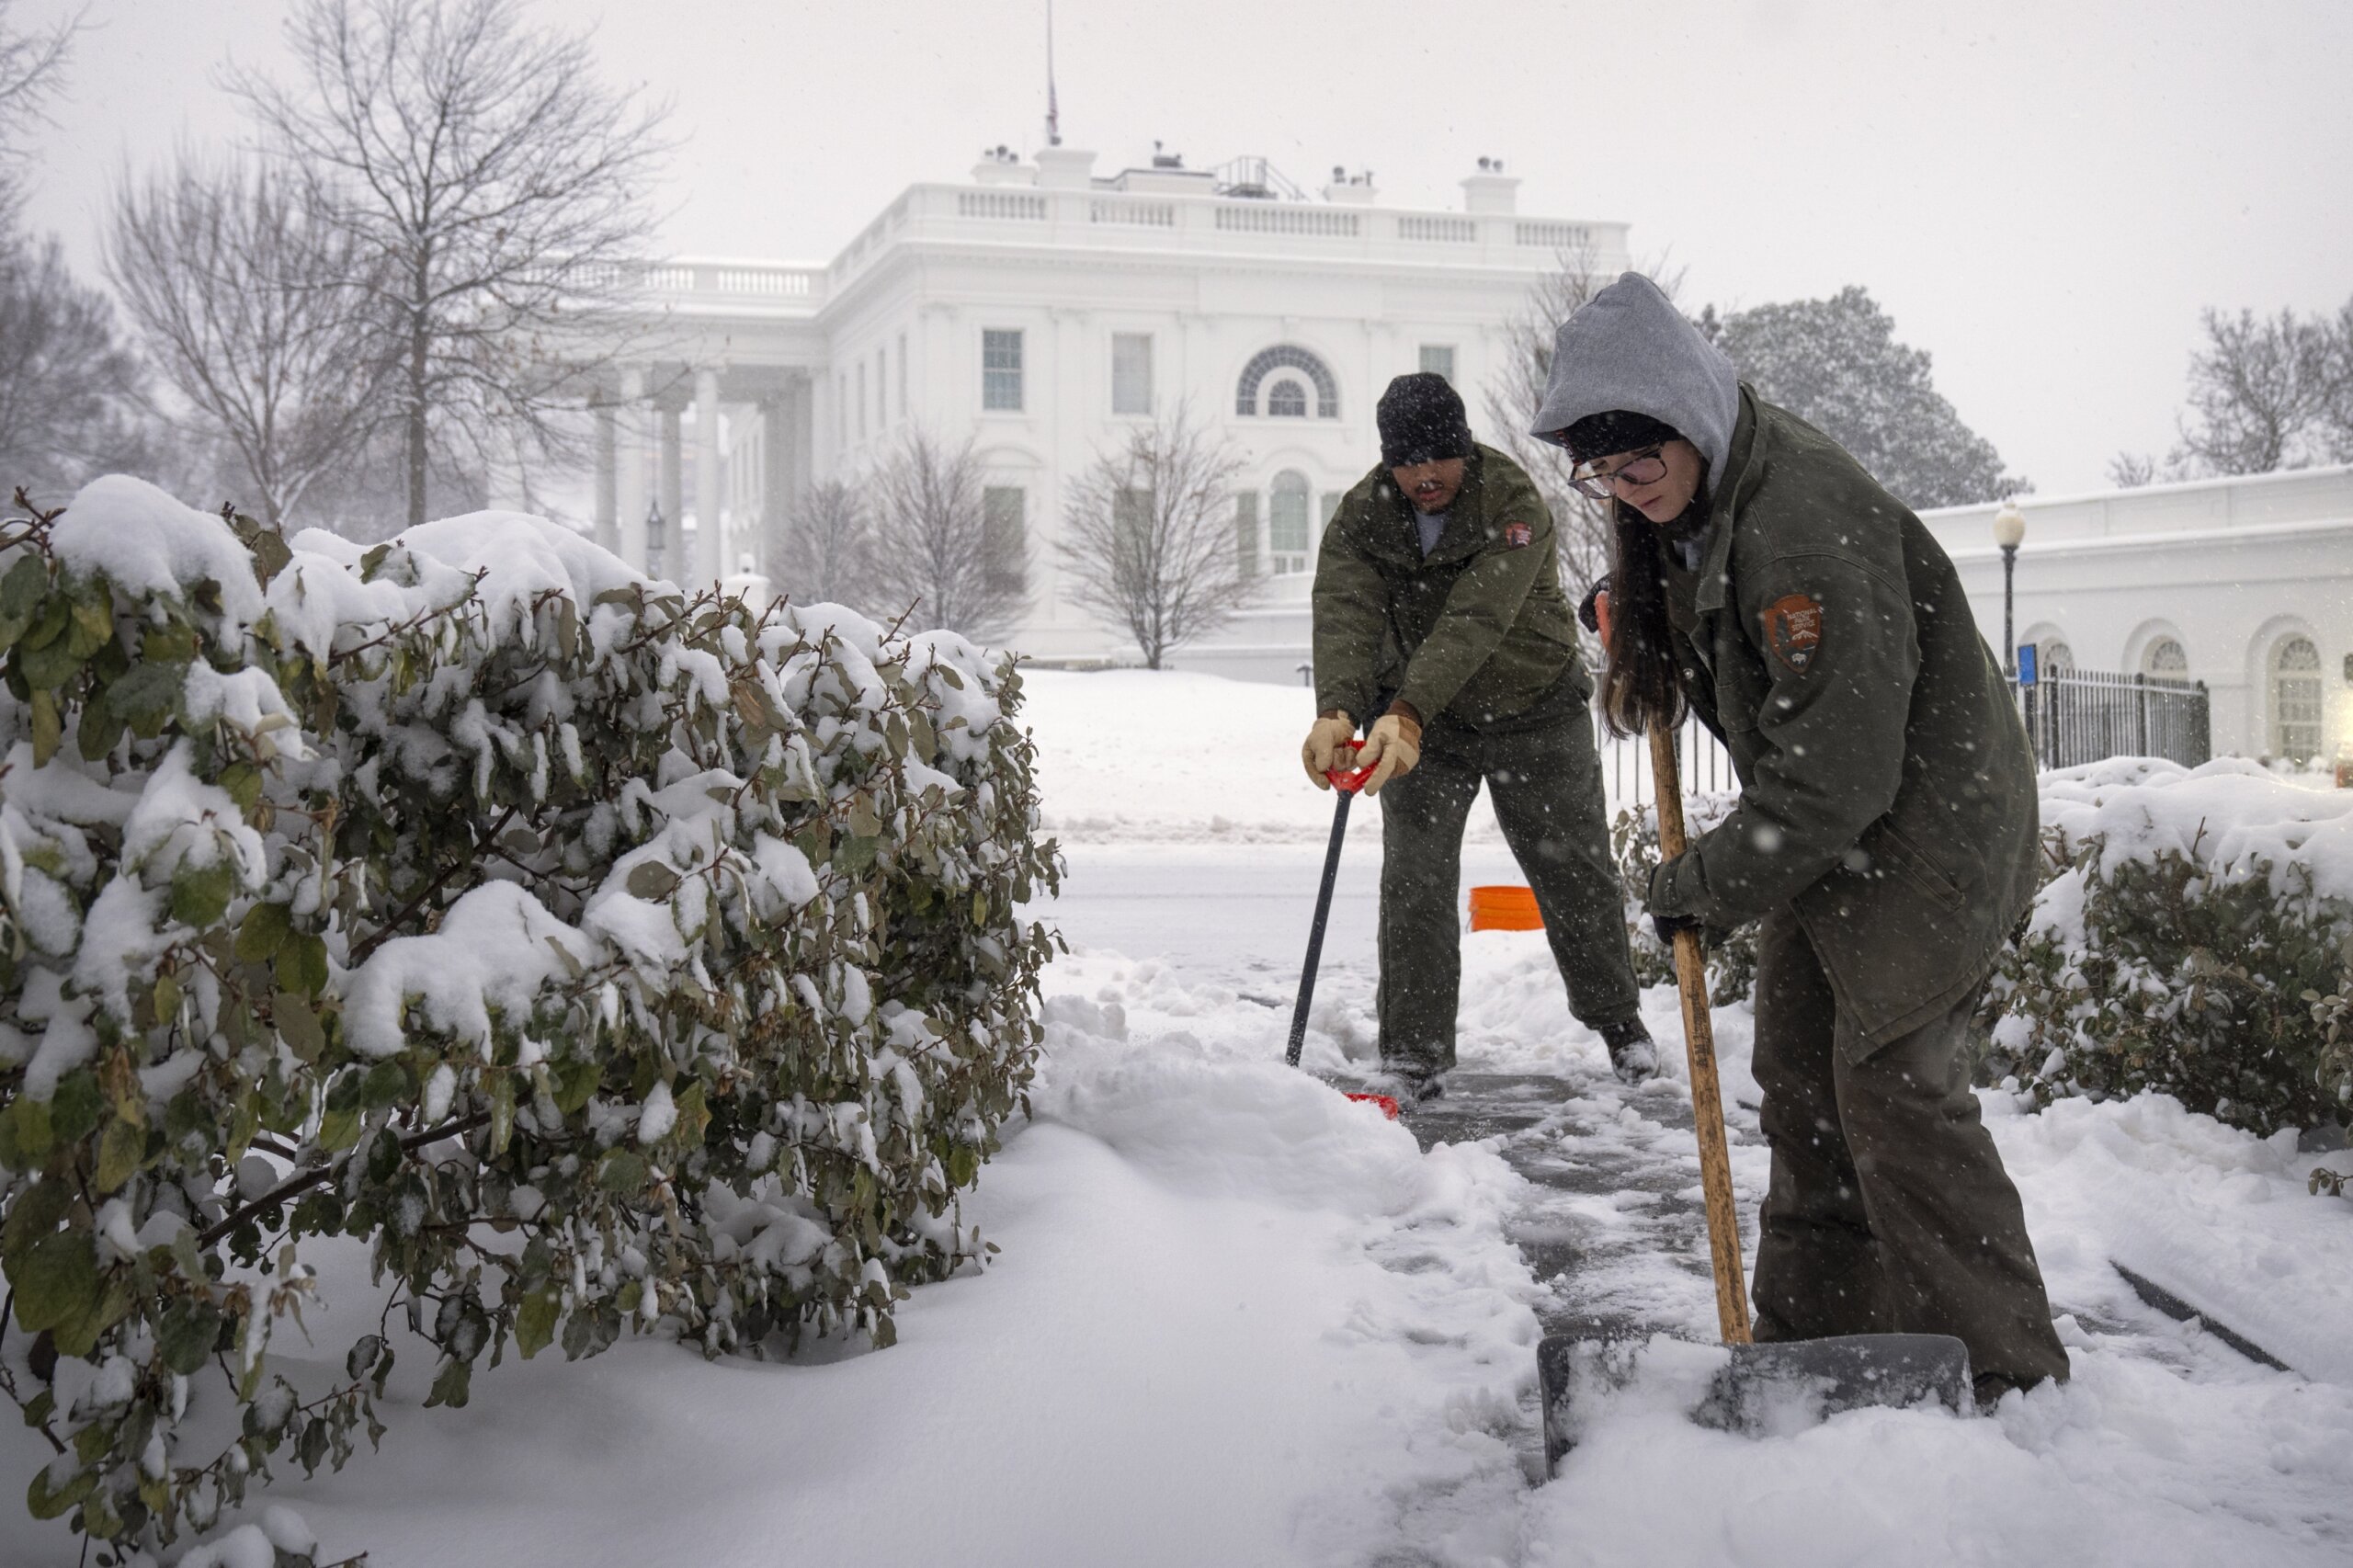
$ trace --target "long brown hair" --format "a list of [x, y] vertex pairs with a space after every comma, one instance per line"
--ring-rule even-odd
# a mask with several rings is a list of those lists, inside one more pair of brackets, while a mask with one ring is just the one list
[[1665, 729], [1679, 725], [1688, 710], [1684, 673], [1676, 655], [1667, 608], [1663, 551], [1665, 531], [1621, 501], [1612, 500], [1614, 540], [1610, 582], [1611, 633], [1606, 645], [1600, 707], [1605, 728], [1613, 735], [1631, 738], [1654, 724]]

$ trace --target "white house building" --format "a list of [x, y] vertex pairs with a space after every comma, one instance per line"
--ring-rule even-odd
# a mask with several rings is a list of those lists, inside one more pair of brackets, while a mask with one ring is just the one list
[[[2204, 683], [2211, 696], [2214, 752], [2302, 762], [2333, 759], [2353, 744], [2353, 467], [2336, 467], [2157, 485], [2075, 497], [2019, 498], [2028, 527], [2016, 561], [2015, 642], [2037, 646], [2042, 669], [2076, 667]], [[2003, 585], [1991, 506], [1937, 509], [1922, 515], [1954, 560], [1989, 644], [2002, 644]]]
[[[1247, 456], [1235, 502], [1237, 538], [1266, 578], [1256, 602], [1216, 636], [1177, 651], [1178, 665], [1250, 678], [1295, 682], [1310, 654], [1308, 589], [1318, 534], [1338, 496], [1378, 460], [1372, 405], [1392, 375], [1436, 369], [1458, 384], [1480, 430], [1486, 386], [1533, 286], [1570, 257], [1606, 278], [1628, 265], [1625, 225], [1519, 215], [1514, 180], [1483, 158], [1451, 211], [1383, 205], [1368, 176], [1341, 174], [1311, 198], [1256, 159], [1196, 171], [1173, 157], [1097, 176], [1092, 153], [1050, 145], [1027, 162], [998, 149], [962, 183], [910, 186], [828, 265], [683, 259], [648, 269], [644, 340], [610, 367], [599, 401], [595, 522], [599, 538], [637, 563], [682, 580], [708, 581], [748, 569], [771, 574], [796, 499], [814, 480], [856, 476], [918, 426], [953, 445], [971, 436], [986, 472], [983, 505], [999, 555], [1024, 575], [1029, 612], [1006, 641], [1035, 659], [1075, 665], [1132, 661], [1133, 647], [1070, 602], [1055, 565], [1063, 488], [1100, 451], [1182, 403]], [[2353, 744], [2353, 469], [2338, 468], [2021, 502], [2029, 525], [2017, 572], [2015, 641], [2039, 647], [2042, 664], [2204, 682], [2216, 753], [2324, 760]], [[1958, 565], [1989, 642], [2002, 642], [2002, 572], [1987, 505], [1926, 514]]]
[[[903, 192], [828, 266], [681, 259], [649, 270], [649, 347], [612, 366], [601, 400], [595, 523], [601, 539], [641, 565], [701, 582], [773, 562], [796, 495], [815, 479], [854, 476], [915, 426], [956, 444], [971, 435], [985, 471], [984, 507], [1004, 555], [1026, 572], [1029, 612], [1008, 641], [1034, 658], [1078, 664], [1133, 659], [1133, 648], [1068, 601], [1055, 562], [1063, 488], [1098, 452], [1123, 446], [1130, 428], [1184, 404], [1246, 455], [1234, 507], [1238, 540], [1268, 580], [1262, 604], [1188, 662], [1259, 677], [1290, 678], [1304, 657], [1304, 591], [1323, 519], [1378, 458], [1373, 403], [1394, 374], [1434, 369], [1457, 382], [1472, 410], [1533, 285], [1570, 256], [1607, 274], [1627, 265], [1624, 225], [1519, 215], [1514, 179], [1489, 160], [1463, 182], [1460, 211], [1384, 206], [1368, 176], [1341, 174], [1311, 199], [1257, 159], [1195, 171], [1172, 156], [1100, 177], [1087, 151], [1049, 146], [1026, 162], [999, 150], [961, 184], [918, 184]], [[705, 497], [714, 497], [722, 527], [704, 529]]]

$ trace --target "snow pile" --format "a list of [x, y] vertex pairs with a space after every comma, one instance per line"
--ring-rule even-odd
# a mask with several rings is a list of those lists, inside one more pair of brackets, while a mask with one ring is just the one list
[[[90, 484], [62, 516], [16, 520], [1, 534], [0, 947], [15, 955], [0, 1003], [0, 1199], [17, 1318], [65, 1360], [8, 1389], [65, 1455], [34, 1479], [30, 1509], [115, 1543], [153, 1550], [222, 1517], [277, 1454], [338, 1467], [366, 1432], [396, 1353], [371, 1324], [334, 1375], [300, 1387], [271, 1362], [272, 1327], [316, 1302], [305, 1237], [362, 1237], [372, 1245], [380, 1318], [403, 1314], [434, 1354], [428, 1403], [465, 1405], [478, 1364], [560, 1344], [570, 1359], [657, 1325], [712, 1353], [836, 1333], [887, 1346], [908, 1288], [979, 1260], [983, 1244], [959, 1206], [1029, 1078], [1036, 981], [1050, 938], [1017, 910], [1058, 872], [1040, 840], [1014, 671], [951, 633], [897, 638], [836, 606], [756, 610], [711, 593], [689, 599], [542, 518], [487, 512], [425, 526], [372, 550], [194, 512], [137, 480]], [[246, 1407], [207, 1458], [186, 1424], [192, 1392]], [[245, 1529], [206, 1549], [222, 1563], [274, 1549]]]

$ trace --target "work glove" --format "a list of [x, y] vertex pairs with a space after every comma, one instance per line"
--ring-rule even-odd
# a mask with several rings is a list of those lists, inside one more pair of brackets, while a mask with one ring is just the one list
[[1389, 782], [1410, 772], [1417, 764], [1420, 753], [1421, 727], [1418, 722], [1405, 714], [1392, 711], [1376, 721], [1356, 758], [1356, 767], [1372, 768], [1361, 792], [1369, 796], [1376, 796]]
[[1612, 575], [1605, 573], [1588, 587], [1577, 608], [1577, 618], [1586, 630], [1601, 636], [1607, 642], [1607, 631], [1602, 619], [1607, 613], [1607, 603], [1612, 588]]
[[1704, 944], [1708, 930], [1700, 920], [1689, 916], [1654, 915], [1650, 916], [1657, 939], [1671, 955], [1674, 949], [1676, 934], [1680, 931], [1689, 930], [1699, 934]]
[[1355, 723], [1346, 712], [1336, 710], [1334, 714], [1318, 718], [1309, 731], [1302, 751], [1302, 762], [1310, 779], [1318, 789], [1327, 790], [1334, 787], [1326, 775], [1340, 766], [1344, 756], [1344, 744], [1355, 737]]

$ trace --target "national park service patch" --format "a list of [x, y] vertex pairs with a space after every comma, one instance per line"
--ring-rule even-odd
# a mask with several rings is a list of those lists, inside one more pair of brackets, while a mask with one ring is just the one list
[[1513, 549], [1526, 548], [1532, 541], [1532, 526], [1524, 522], [1506, 522], [1503, 530], [1503, 537], [1507, 547]]
[[1790, 593], [1774, 601], [1761, 612], [1767, 645], [1777, 658], [1794, 672], [1803, 674], [1813, 661], [1823, 637], [1823, 609], [1819, 601], [1806, 595]]

